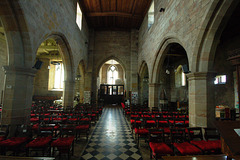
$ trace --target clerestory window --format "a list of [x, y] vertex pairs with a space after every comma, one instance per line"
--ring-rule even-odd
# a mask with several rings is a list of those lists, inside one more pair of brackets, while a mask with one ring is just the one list
[[152, 3], [149, 9], [148, 14], [148, 29], [151, 27], [154, 22], [154, 1], [152, 1]]
[[77, 11], [76, 18], [76, 22], [80, 30], [82, 29], [82, 12], [80, 8], [79, 3], [77, 3]]

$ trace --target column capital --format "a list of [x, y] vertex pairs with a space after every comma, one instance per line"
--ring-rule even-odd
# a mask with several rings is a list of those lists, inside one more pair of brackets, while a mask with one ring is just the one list
[[25, 75], [35, 77], [36, 72], [37, 74], [37, 69], [33, 68], [22, 67], [10, 66], [3, 66], [2, 69], [4, 70], [5, 74], [14, 74]]
[[196, 72], [192, 73], [189, 73], [185, 75], [188, 77], [188, 81], [195, 80], [205, 80], [211, 77], [212, 77], [216, 76], [216, 72]]

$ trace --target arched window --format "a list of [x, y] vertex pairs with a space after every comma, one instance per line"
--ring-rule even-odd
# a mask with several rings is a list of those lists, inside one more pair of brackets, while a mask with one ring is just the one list
[[63, 90], [64, 74], [64, 67], [62, 62], [60, 61], [51, 61], [50, 65], [49, 66], [49, 90], [54, 90], [58, 91]]
[[186, 86], [186, 76], [182, 69], [182, 65], [179, 65], [176, 70], [175, 75], [175, 86], [177, 87]]
[[117, 67], [113, 65], [111, 65], [108, 70], [107, 75], [108, 84], [115, 84], [115, 80], [118, 79], [118, 74]]
[[54, 87], [56, 89], [63, 89], [64, 74], [64, 72], [63, 63], [59, 63], [61, 64], [55, 65], [55, 72]]
[[148, 29], [151, 27], [154, 22], [154, 1], [153, 1], [149, 9], [148, 14]]
[[77, 3], [77, 11], [76, 18], [76, 22], [80, 30], [82, 29], [82, 12], [80, 8], [79, 3]]

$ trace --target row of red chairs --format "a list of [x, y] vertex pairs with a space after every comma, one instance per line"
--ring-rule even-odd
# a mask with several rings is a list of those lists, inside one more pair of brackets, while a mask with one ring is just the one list
[[[124, 104], [122, 104], [123, 112], [130, 121], [132, 130], [132, 133], [134, 129], [136, 142], [139, 146], [140, 138], [144, 138], [146, 143], [148, 142], [150, 150], [150, 158], [155, 157], [153, 158], [158, 159], [165, 155], [189, 155], [204, 154], [221, 153], [221, 142], [219, 139], [219, 134], [216, 129], [211, 128], [205, 128], [195, 127], [189, 128], [189, 121], [187, 113], [176, 112], [162, 111], [164, 112], [156, 111], [151, 112], [146, 109], [140, 111], [135, 108], [130, 110], [130, 108], [126, 108]], [[203, 137], [202, 130], [204, 130], [204, 135]]]
[[203, 128], [205, 135], [204, 133], [204, 137], [202, 133], [202, 128], [198, 127], [187, 128], [187, 133], [186, 130], [182, 128], [171, 128], [170, 131], [170, 140], [166, 138], [165, 133], [163, 129], [150, 129], [148, 135], [148, 142], [150, 150], [150, 159], [152, 159], [152, 157], [157, 160], [161, 158], [161, 156], [168, 155], [189, 155], [210, 154], [217, 154], [221, 153], [221, 142], [219, 139], [219, 134], [216, 129], [212, 128]]
[[[10, 125], [2, 125], [0, 126], [1, 130], [0, 143], [0, 153], [5, 156], [7, 151], [13, 151], [13, 155], [17, 155], [20, 152], [26, 151], [26, 155], [29, 156], [29, 153], [34, 150], [35, 151], [42, 151], [42, 156], [46, 156], [44, 155], [50, 156], [54, 156], [54, 152], [57, 148], [60, 154], [65, 153], [67, 153], [69, 157], [71, 151], [73, 155], [74, 147], [74, 141], [77, 140], [76, 138], [82, 129], [79, 130], [78, 126], [76, 126], [73, 124], [65, 124], [59, 126], [58, 131], [54, 132], [54, 130], [55, 130], [53, 125], [39, 125], [37, 134], [34, 137], [30, 125], [20, 125], [12, 126], [10, 127], [15, 127], [15, 132], [13, 137], [7, 138], [8, 137], [9, 129]], [[53, 152], [51, 154], [51, 147]]]
[[79, 140], [78, 139], [81, 135], [85, 135], [87, 141], [90, 130], [91, 124], [93, 118], [96, 123], [103, 107], [99, 107], [94, 109], [88, 109], [84, 110], [83, 108], [77, 112], [66, 112], [61, 111], [54, 113], [52, 111], [46, 110], [41, 111], [37, 112], [32, 112], [30, 122], [31, 120], [31, 125], [10, 125], [11, 129], [16, 128], [14, 136], [8, 138], [9, 125], [0, 126], [0, 136], [2, 132], [2, 136], [0, 138], [0, 153], [5, 156], [8, 151], [12, 151], [14, 156], [21, 152], [26, 152], [26, 156], [31, 155], [31, 151], [41, 151], [43, 156], [54, 156], [57, 150], [59, 154], [68, 154], [69, 160], [74, 151], [74, 142]]

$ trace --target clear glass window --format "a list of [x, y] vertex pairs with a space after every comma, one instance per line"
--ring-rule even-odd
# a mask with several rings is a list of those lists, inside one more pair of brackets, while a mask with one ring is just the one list
[[54, 89], [63, 89], [64, 74], [63, 64], [61, 62], [60, 64], [55, 66], [55, 74], [54, 85]]
[[107, 76], [108, 76], [107, 80], [108, 78], [108, 84], [115, 84], [115, 80], [118, 79], [118, 73], [117, 68], [113, 65], [109, 67]]
[[182, 70], [182, 86], [186, 86], [186, 77], [184, 72]]
[[76, 18], [76, 22], [80, 30], [82, 29], [82, 12], [80, 8], [79, 3], [77, 3], [77, 11]]
[[49, 69], [49, 90], [63, 90], [64, 84], [64, 67], [62, 62], [56, 62], [58, 63], [50, 64]]
[[177, 87], [186, 86], [186, 76], [184, 72], [183, 73], [182, 65], [179, 65], [175, 71], [175, 86]]
[[148, 14], [148, 28], [150, 28], [154, 22], [154, 1], [153, 1], [149, 9]]
[[226, 84], [227, 79], [226, 76], [227, 75], [217, 75], [215, 78], [214, 84]]

